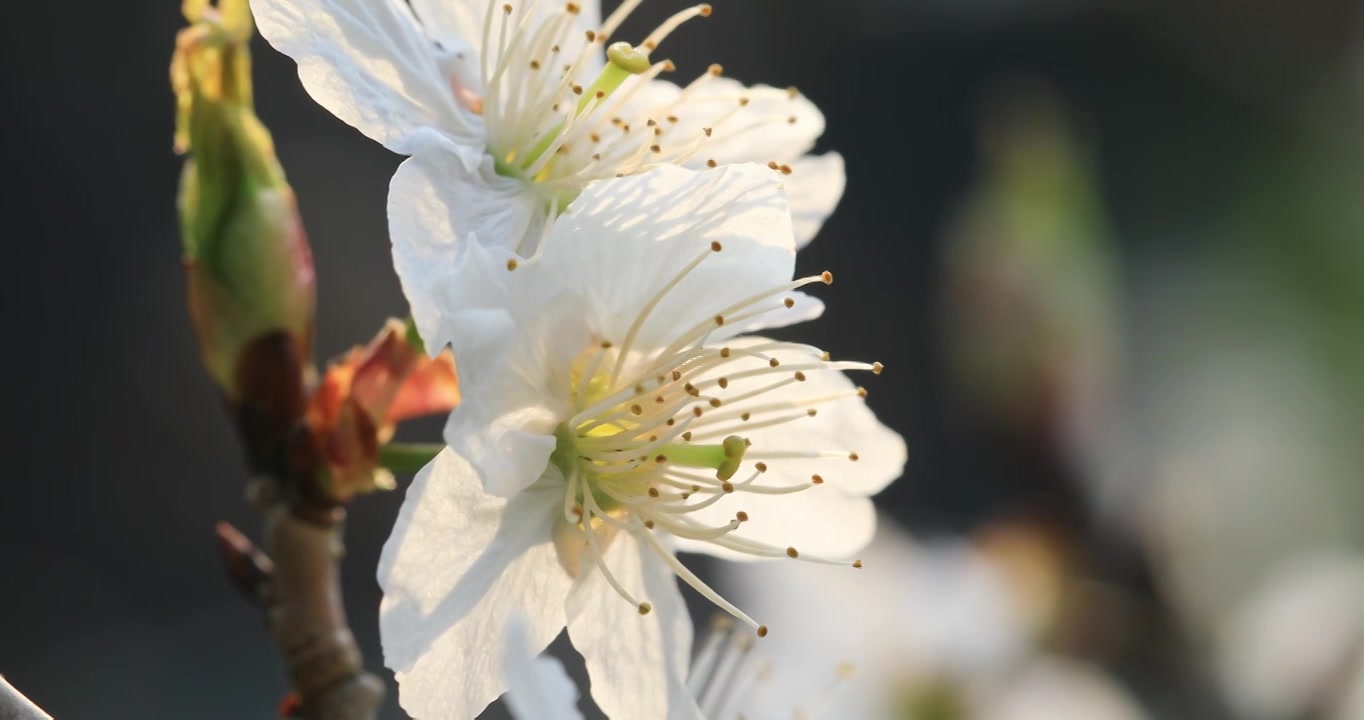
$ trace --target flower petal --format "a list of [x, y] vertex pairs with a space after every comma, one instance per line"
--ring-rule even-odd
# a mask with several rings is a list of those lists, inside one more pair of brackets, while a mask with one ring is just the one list
[[[760, 460], [766, 467], [757, 484], [767, 486], [788, 486], [810, 483], [817, 474], [821, 483], [800, 492], [776, 495], [736, 494], [736, 502], [722, 502], [694, 514], [697, 519], [719, 526], [729, 521], [739, 509], [750, 517], [733, 535], [781, 547], [794, 546], [801, 552], [837, 558], [850, 557], [870, 541], [875, 528], [874, 509], [868, 498], [902, 475], [908, 452], [902, 438], [875, 418], [847, 375], [838, 370], [812, 369], [824, 363], [816, 355], [790, 348], [764, 352], [795, 372], [798, 367], [804, 380], [747, 401], [761, 408], [749, 420], [725, 424], [697, 438], [713, 443], [723, 434], [741, 435], [751, 442], [738, 478], [751, 474]], [[679, 540], [679, 547], [689, 551], [705, 552], [731, 559], [753, 559], [706, 543]], [[727, 343], [736, 351], [772, 340], [749, 335]], [[761, 358], [737, 361], [722, 371], [726, 376], [742, 372], [746, 365], [761, 366], [767, 363]], [[767, 452], [832, 452], [828, 457], [766, 457]], [[763, 427], [765, 419], [791, 417], [789, 422]], [[737, 413], [746, 409], [745, 402], [728, 406], [726, 412]], [[745, 382], [770, 383], [769, 377]], [[735, 392], [744, 392], [744, 387], [734, 383]]]
[[435, 128], [468, 151], [468, 162], [473, 163], [484, 152], [482, 123], [459, 107], [437, 59], [435, 43], [424, 34], [405, 4], [399, 0], [252, 0], [251, 6], [261, 33], [276, 49], [296, 60], [300, 79], [312, 98], [339, 118], [395, 152], [409, 153], [411, 135], [422, 127]]
[[652, 610], [645, 616], [612, 589], [600, 572], [585, 573], [574, 586], [568, 602], [568, 633], [576, 649], [583, 655], [591, 681], [591, 696], [609, 718], [666, 718], [670, 720], [701, 720], [700, 708], [685, 686], [693, 633], [690, 618], [673, 574], [648, 546], [628, 533], [620, 533], [605, 552], [605, 562], [616, 577], [629, 591], [639, 593], [643, 601], [652, 603]]
[[790, 162], [793, 172], [785, 178], [785, 188], [790, 202], [797, 247], [802, 248], [814, 238], [827, 218], [836, 208], [844, 192], [846, 181], [843, 157], [836, 152], [819, 155], [808, 155]]
[[543, 201], [524, 183], [496, 175], [490, 158], [484, 157], [476, 172], [469, 172], [457, 158], [457, 149], [432, 132], [420, 132], [413, 140], [415, 155], [402, 163], [391, 182], [388, 206], [389, 223], [395, 266], [421, 335], [433, 353], [453, 339], [439, 334], [441, 318], [455, 310], [442, 300], [441, 295], [462, 290], [466, 280], [482, 277], [473, 270], [461, 270], [461, 256], [468, 243], [481, 242], [515, 251], [528, 237], [538, 240], [547, 210]]
[[[825, 129], [825, 121], [819, 110], [805, 96], [769, 86], [746, 87], [729, 78], [712, 78], [684, 97], [681, 89], [667, 81], [655, 81], [639, 89], [630, 110], [643, 118], [656, 118], [662, 122], [663, 142], [690, 143], [705, 138], [688, 166], [700, 169], [712, 160], [719, 164], [751, 162], [785, 164], [791, 173], [783, 176], [794, 222], [798, 249], [810, 242], [841, 199], [845, 185], [843, 158], [834, 152], [819, 156], [805, 155]], [[738, 110], [733, 109], [742, 97], [749, 102]]]
[[[496, 49], [483, 48], [483, 30], [488, 11], [493, 8], [497, 14], [493, 19], [494, 23], [500, 22], [503, 3], [491, 3], [486, 0], [411, 0], [412, 7], [430, 34], [448, 48], [458, 46], [467, 47], [476, 57]], [[578, 7], [577, 24], [581, 31], [601, 27], [600, 0], [577, 0], [574, 4]], [[564, 2], [534, 2], [530, 0], [520, 0], [513, 4], [515, 13], [508, 21], [520, 21], [522, 11], [534, 10], [539, 18], [563, 11]], [[493, 25], [491, 31], [495, 43], [498, 25]], [[497, 57], [488, 58], [491, 68]], [[567, 48], [575, 51], [579, 48]]]
[[503, 662], [503, 672], [508, 686], [505, 702], [512, 716], [520, 720], [582, 720], [582, 714], [577, 710], [578, 690], [557, 659], [547, 655], [537, 655], [524, 619], [515, 616], [509, 624]]
[[[696, 271], [686, 275], [661, 298], [637, 333], [637, 348], [664, 348], [673, 342], [685, 328], [698, 325], [716, 337], [733, 334], [733, 329], [707, 326], [716, 315], [762, 291], [778, 292], [791, 278], [794, 267], [794, 247], [788, 207], [777, 176], [759, 165], [741, 165], [700, 172], [665, 165], [640, 175], [599, 182], [589, 186], [556, 223], [543, 250], [543, 258], [520, 279], [521, 288], [568, 286], [584, 295], [593, 330], [609, 341], [620, 342], [640, 312], [691, 263], [704, 255]], [[774, 295], [761, 308], [780, 306], [780, 295]]]
[[529, 489], [510, 501], [484, 494], [467, 460], [447, 449], [416, 476], [379, 562], [378, 581], [386, 593], [379, 612], [385, 664], [396, 671], [400, 687], [400, 703], [412, 716], [424, 719], [473, 717], [504, 690], [500, 663], [506, 625], [512, 613], [520, 613], [526, 620], [531, 649], [538, 652], [564, 627], [563, 601], [572, 583], [559, 566], [549, 539], [553, 513], [563, 497], [559, 488]]
[[693, 163], [702, 166], [711, 158], [722, 164], [753, 162], [764, 164], [770, 162], [789, 163], [808, 152], [825, 129], [825, 118], [815, 105], [801, 94], [765, 85], [749, 87], [727, 77], [706, 78], [687, 94], [670, 82], [657, 80], [640, 89], [630, 103], [629, 110], [638, 116], [664, 121], [663, 139], [676, 138], [683, 142], [702, 137], [706, 138]]

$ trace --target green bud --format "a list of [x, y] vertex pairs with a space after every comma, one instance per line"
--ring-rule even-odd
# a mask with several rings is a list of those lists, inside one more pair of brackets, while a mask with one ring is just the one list
[[230, 399], [239, 400], [238, 378], [244, 348], [265, 335], [282, 333], [292, 341], [299, 361], [310, 365], [315, 299], [315, 283], [311, 254], [292, 191], [277, 160], [270, 135], [253, 112], [248, 44], [253, 30], [247, 0], [222, 0], [215, 8], [205, 0], [185, 0], [184, 11], [191, 25], [180, 32], [170, 74], [177, 99], [176, 150], [189, 154], [182, 176], [178, 206], [185, 259], [189, 311], [198, 337], [204, 366]]

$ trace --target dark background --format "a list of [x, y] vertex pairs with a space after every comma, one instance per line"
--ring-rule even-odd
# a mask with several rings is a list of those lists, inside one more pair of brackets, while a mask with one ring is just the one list
[[[178, 2], [37, 2], [10, 6], [0, 32], [0, 71], [6, 187], [0, 196], [9, 260], [2, 266], [6, 476], [0, 488], [0, 671], [58, 718], [266, 718], [286, 686], [261, 618], [224, 581], [211, 534], [218, 519], [255, 533], [260, 521], [243, 500], [244, 469], [235, 439], [198, 359], [185, 314], [174, 201], [181, 160], [171, 153], [173, 109], [166, 68], [180, 18]], [[1085, 515], [1065, 463], [964, 408], [945, 376], [939, 270], [944, 226], [979, 171], [978, 126], [992, 89], [1020, 78], [1051, 85], [1100, 161], [1100, 186], [1124, 266], [1153, 255], [1175, 258], [1225, 240], [1246, 200], [1245, 179], [1261, 172], [1272, 149], [1322, 136], [1297, 110], [1351, 83], [1360, 8], [1348, 0], [1132, 0], [1125, 2], [1014, 0], [717, 0], [715, 16], [677, 33], [666, 48], [687, 75], [717, 61], [742, 81], [799, 86], [826, 114], [829, 127], [819, 147], [844, 153], [850, 181], [842, 206], [800, 261], [803, 270], [835, 272], [824, 320], [800, 329], [797, 336], [846, 356], [881, 360], [891, 369], [875, 383], [869, 403], [912, 447], [907, 477], [880, 497], [881, 506], [923, 532], [963, 531], [1002, 508], [1028, 503], [1063, 516]], [[323, 359], [369, 337], [387, 317], [406, 313], [391, 267], [384, 212], [387, 180], [399, 161], [313, 104], [298, 84], [291, 62], [258, 42], [255, 73], [258, 111], [272, 131], [310, 233], [319, 279], [318, 348]], [[369, 666], [381, 675], [373, 570], [402, 491], [357, 501], [347, 532], [345, 597]], [[651, 0], [628, 27], [643, 28], [682, 3]], [[1140, 586], [1142, 564], [1120, 548], [1113, 572]], [[1146, 286], [1138, 270], [1124, 275], [1119, 291], [1139, 300]], [[408, 434], [435, 439], [438, 421]]]

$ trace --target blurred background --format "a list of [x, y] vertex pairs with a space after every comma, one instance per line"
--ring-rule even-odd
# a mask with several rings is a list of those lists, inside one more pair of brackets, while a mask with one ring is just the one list
[[[962, 567], [981, 565], [996, 586], [1017, 647], [990, 662], [989, 678], [1040, 678], [1043, 697], [1064, 692], [1052, 675], [1016, 671], [1038, 656], [1081, 670], [1139, 718], [1359, 720], [1364, 717], [1364, 147], [1364, 60], [1359, 3], [1349, 0], [714, 0], [715, 15], [670, 37], [668, 51], [687, 77], [714, 61], [743, 82], [798, 86], [824, 110], [829, 126], [818, 147], [845, 155], [849, 185], [842, 205], [799, 261], [802, 270], [835, 272], [824, 319], [786, 333], [846, 356], [881, 360], [889, 370], [870, 384], [872, 408], [911, 444], [907, 476], [880, 496], [890, 579], [923, 578], [911, 591], [872, 580], [835, 588], [844, 610], [870, 598], [887, 611], [883, 623], [955, 628], [930, 610], [950, 603]], [[260, 616], [224, 580], [211, 529], [222, 518], [253, 534], [261, 521], [243, 498], [245, 470], [236, 439], [198, 358], [186, 313], [174, 199], [181, 162], [171, 151], [174, 111], [166, 70], [181, 17], [175, 0], [111, 3], [19, 3], [0, 30], [1, 141], [10, 180], [0, 201], [12, 259], [1, 268], [9, 407], [0, 513], [0, 672], [59, 718], [269, 718], [287, 685]], [[256, 104], [298, 195], [319, 279], [318, 357], [336, 356], [406, 310], [390, 261], [384, 210], [388, 179], [400, 160], [330, 116], [303, 93], [290, 61], [257, 41]], [[1033, 715], [997, 713], [973, 663], [909, 662], [875, 689], [901, 718], [1102, 717], [1070, 705]], [[358, 499], [347, 527], [345, 598], [369, 667], [381, 675], [374, 568], [407, 478], [398, 491]], [[622, 32], [644, 31], [683, 2], [650, 0]], [[721, 577], [758, 607], [780, 579]], [[969, 614], [941, 643], [972, 645], [990, 625]], [[437, 439], [439, 420], [403, 429], [407, 439]], [[385, 717], [401, 718], [392, 686]], [[839, 628], [844, 638], [886, 630]]]

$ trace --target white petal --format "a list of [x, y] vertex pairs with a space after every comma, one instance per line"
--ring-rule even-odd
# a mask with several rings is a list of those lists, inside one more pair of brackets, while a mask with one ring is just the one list
[[[495, 14], [491, 31], [493, 44], [497, 41], [497, 30], [502, 14], [503, 2], [490, 3], [486, 0], [411, 0], [412, 7], [430, 34], [448, 48], [458, 45], [466, 47], [477, 57], [487, 51], [494, 53], [489, 59], [490, 68], [496, 60], [496, 48], [483, 48], [483, 34], [485, 19], [490, 8]], [[579, 9], [576, 36], [582, 36], [582, 31], [597, 28], [601, 25], [600, 0], [576, 0]], [[510, 20], [519, 20], [523, 11], [533, 8], [539, 18], [563, 11], [565, 3], [528, 0], [512, 2], [515, 11]], [[567, 52], [578, 48], [564, 48]]]
[[300, 79], [312, 98], [339, 118], [397, 153], [410, 152], [409, 138], [421, 127], [435, 128], [468, 151], [465, 159], [472, 165], [483, 152], [483, 124], [457, 105], [450, 85], [438, 65], [435, 44], [423, 32], [405, 4], [399, 0], [252, 0], [252, 9], [261, 33], [276, 49], [296, 60]]
[[[788, 206], [778, 181], [768, 169], [753, 165], [741, 165], [700, 172], [665, 165], [643, 174], [600, 182], [589, 186], [557, 222], [548, 239], [542, 260], [523, 279], [522, 286], [566, 286], [582, 292], [594, 314], [588, 321], [606, 339], [619, 343], [640, 311], [691, 262], [703, 254], [706, 258], [659, 302], [638, 334], [637, 347], [666, 348], [683, 329], [707, 321], [736, 303], [764, 290], [777, 290], [793, 276], [794, 251]], [[732, 334], [733, 329], [720, 328], [714, 335]], [[721, 252], [709, 252], [713, 242], [721, 244]], [[778, 305], [780, 294], [767, 304]]]
[[538, 239], [547, 209], [542, 199], [525, 183], [496, 175], [490, 158], [484, 157], [476, 172], [467, 171], [450, 144], [429, 132], [419, 133], [414, 140], [416, 155], [403, 162], [391, 181], [388, 205], [389, 223], [395, 266], [418, 328], [431, 351], [436, 352], [453, 339], [439, 334], [440, 318], [455, 311], [441, 295], [465, 290], [466, 278], [478, 279], [480, 275], [461, 270], [462, 254], [469, 243], [477, 242], [514, 250], [529, 238]]
[[510, 501], [484, 494], [467, 461], [447, 449], [418, 474], [409, 490], [379, 563], [378, 580], [385, 593], [379, 612], [385, 664], [396, 671], [400, 687], [399, 703], [413, 716], [422, 720], [473, 717], [504, 690], [500, 661], [508, 619], [516, 612], [525, 618], [533, 652], [545, 647], [564, 625], [563, 603], [572, 583], [558, 565], [549, 538], [553, 513], [563, 497], [556, 488], [526, 490]]
[[[838, 457], [821, 458], [773, 459], [765, 461], [769, 469], [765, 475], [771, 484], [806, 482], [816, 473], [823, 478], [826, 486], [845, 493], [864, 496], [875, 494], [902, 474], [907, 458], [907, 447], [902, 437], [879, 421], [864, 399], [856, 396], [856, 388], [863, 384], [874, 388], [876, 376], [868, 371], [857, 371], [857, 382], [839, 370], [807, 369], [803, 373], [805, 380], [758, 397], [748, 402], [763, 404], [786, 401], [799, 413], [814, 408], [818, 413], [776, 426], [746, 430], [741, 424], [739, 433], [750, 440], [749, 453], [757, 459], [765, 451], [838, 451]], [[768, 354], [787, 367], [808, 366], [812, 361], [811, 356], [792, 350], [779, 350]], [[747, 336], [728, 343], [735, 349], [772, 341], [758, 336]], [[805, 399], [822, 398], [841, 395], [839, 399], [814, 405], [804, 404]], [[730, 374], [743, 367], [742, 361], [724, 370]], [[750, 363], [764, 365], [761, 360], [755, 359]], [[850, 453], [857, 454], [857, 460], [850, 460]], [[844, 358], [832, 357], [835, 362]]]
[[[746, 88], [738, 81], [724, 77], [708, 79], [683, 100], [680, 88], [668, 81], [655, 81], [640, 90], [630, 104], [630, 110], [638, 116], [651, 117], [663, 123], [664, 139], [676, 138], [683, 142], [702, 136], [705, 128], [712, 130], [692, 162], [702, 165], [710, 158], [722, 164], [749, 162], [765, 164], [769, 162], [788, 163], [807, 153], [825, 129], [824, 117], [814, 104], [798, 93], [793, 96], [788, 90], [761, 85]], [[747, 99], [747, 105], [739, 105], [741, 99]]]
[[818, 156], [806, 156], [790, 162], [793, 172], [785, 178], [785, 188], [789, 198], [798, 248], [803, 247], [813, 239], [825, 221], [834, 211], [843, 195], [846, 181], [843, 158], [837, 153], [829, 153]]
[[[680, 88], [667, 81], [655, 81], [640, 89], [630, 108], [638, 118], [656, 118], [661, 122], [663, 142], [688, 143], [705, 136], [703, 144], [687, 165], [701, 169], [710, 159], [722, 164], [753, 162], [763, 164], [775, 162], [791, 166], [792, 173], [783, 177], [793, 217], [797, 248], [808, 244], [840, 201], [846, 184], [842, 157], [835, 153], [818, 156], [805, 155], [825, 129], [823, 114], [804, 96], [764, 85], [748, 88], [729, 78], [712, 78], [682, 101]], [[740, 97], [750, 100], [741, 110], [730, 113]]]
[[[746, 512], [750, 518], [731, 536], [781, 547], [793, 547], [807, 555], [838, 560], [854, 560], [876, 533], [876, 513], [873, 503], [866, 497], [851, 496], [815, 488], [803, 492], [785, 495], [761, 495], [745, 496], [727, 504], [723, 502], [692, 515], [695, 519], [716, 526], [727, 524], [739, 510]], [[732, 561], [754, 561], [762, 558], [720, 547], [707, 542], [678, 538], [676, 542], [680, 550], [706, 554]], [[793, 564], [800, 562], [782, 557], [773, 561]]]
[[584, 656], [591, 681], [591, 695], [599, 707], [611, 718], [665, 718], [669, 720], [701, 720], [700, 710], [685, 685], [691, 650], [692, 632], [691, 620], [672, 573], [648, 546], [626, 533], [617, 534], [604, 556], [613, 574], [629, 590], [653, 605], [651, 613], [642, 615], [610, 587], [599, 571], [585, 574], [574, 587], [568, 605], [568, 631], [574, 647]]
[[559, 661], [550, 655], [537, 656], [524, 619], [515, 616], [509, 625], [503, 663], [503, 671], [508, 686], [505, 702], [512, 716], [518, 720], [581, 720], [582, 716], [577, 709], [578, 691]]
[[783, 327], [816, 319], [823, 315], [825, 308], [824, 302], [816, 297], [800, 291], [790, 291], [782, 294], [781, 298], [791, 298], [794, 304], [790, 307], [779, 306], [763, 314], [733, 325], [726, 325], [724, 335], [712, 335], [712, 338], [717, 340], [725, 337], [745, 334], [761, 330]]
[[[727, 408], [727, 412], [737, 412], [755, 405], [786, 404], [790, 409], [754, 416], [750, 422], [726, 424], [751, 443], [744, 463], [736, 477], [747, 477], [760, 459], [768, 468], [757, 483], [776, 487], [809, 483], [816, 474], [823, 482], [804, 491], [782, 495], [751, 495], [736, 493], [733, 502], [721, 502], [697, 513], [695, 517], [716, 525], [726, 523], [740, 509], [751, 518], [735, 532], [736, 536], [827, 557], [844, 558], [855, 553], [870, 540], [875, 527], [873, 506], [867, 499], [902, 474], [908, 453], [903, 439], [876, 419], [848, 376], [837, 370], [807, 370], [801, 371], [806, 379]], [[790, 349], [767, 353], [788, 367], [807, 366], [818, 360]], [[773, 451], [829, 451], [837, 454], [832, 457], [804, 458], [763, 458], [762, 453]], [[744, 557], [703, 543], [680, 541], [680, 547], [690, 551], [706, 552], [733, 559]], [[741, 359], [719, 374], [733, 374], [749, 366], [764, 366], [766, 361]], [[743, 337], [728, 343], [736, 350], [770, 340], [759, 337]], [[772, 416], [795, 416], [793, 421], [769, 427], [757, 426], [761, 419]], [[803, 400], [841, 395], [839, 399], [810, 406]], [[760, 385], [772, 382], [771, 376], [740, 381]], [[730, 392], [743, 392], [746, 386], [733, 382]], [[806, 415], [808, 409], [816, 409], [816, 416]], [[868, 371], [864, 381], [875, 379]]]

